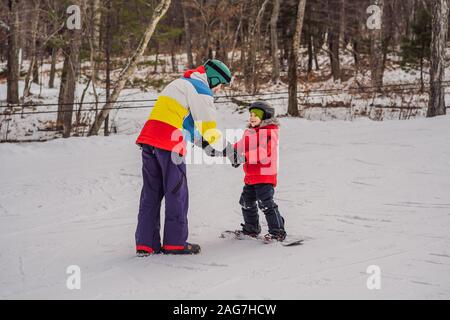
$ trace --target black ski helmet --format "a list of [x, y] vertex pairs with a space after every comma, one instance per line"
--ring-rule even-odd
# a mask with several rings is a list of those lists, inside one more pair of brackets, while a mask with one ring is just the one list
[[275, 116], [275, 110], [271, 105], [271, 104], [265, 101], [256, 101], [250, 104], [249, 111], [250, 111], [253, 109], [259, 109], [264, 111], [264, 118], [261, 120], [264, 120], [272, 118]]

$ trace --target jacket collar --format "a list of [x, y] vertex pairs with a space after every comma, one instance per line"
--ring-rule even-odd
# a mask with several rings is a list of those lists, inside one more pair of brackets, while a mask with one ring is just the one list
[[209, 88], [209, 85], [207, 76], [206, 71], [204, 66], [200, 66], [195, 69], [187, 70], [184, 74], [183, 76], [186, 78], [189, 78], [201, 81], [202, 82]]
[[266, 127], [271, 126], [275, 126], [279, 127], [280, 126], [280, 122], [279, 122], [278, 118], [269, 118], [271, 119], [266, 119], [261, 121], [260, 125], [257, 127], [252, 128], [250, 124], [249, 123], [248, 128], [252, 129], [256, 129], [257, 130]]

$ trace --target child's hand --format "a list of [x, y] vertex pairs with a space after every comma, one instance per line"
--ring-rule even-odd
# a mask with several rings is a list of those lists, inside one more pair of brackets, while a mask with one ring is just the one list
[[236, 168], [240, 166], [240, 164], [245, 163], [246, 161], [245, 156], [241, 154], [239, 154], [237, 150], [229, 143], [228, 144], [224, 151], [227, 157], [230, 161], [233, 167]]

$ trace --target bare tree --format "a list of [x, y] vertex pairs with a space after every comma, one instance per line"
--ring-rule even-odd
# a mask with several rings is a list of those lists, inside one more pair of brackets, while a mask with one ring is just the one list
[[54, 88], [56, 84], [54, 84], [56, 76], [56, 65], [60, 49], [58, 45], [56, 40], [57, 38], [56, 34], [60, 32], [64, 27], [64, 23], [58, 19], [58, 16], [56, 12], [56, 6], [54, 0], [52, 1], [43, 2], [47, 11], [47, 16], [50, 17], [48, 23], [52, 29], [56, 29], [47, 39], [48, 45], [51, 50], [51, 65], [50, 69], [49, 82], [48, 84], [49, 88]]
[[[239, 34], [242, 33], [242, 27], [244, 18], [244, 14], [243, 13], [245, 9], [246, 2], [240, 4], [239, 20], [238, 25], [236, 28], [236, 30], [233, 38], [233, 42], [231, 50], [231, 55], [230, 68], [233, 68], [234, 59], [235, 55], [236, 48], [238, 40]], [[241, 59], [243, 55], [241, 50]]]
[[18, 38], [19, 36], [19, 15], [18, 0], [9, 0], [9, 9], [10, 25], [8, 35], [8, 53], [7, 76], [7, 104], [19, 104], [19, 89], [18, 85], [19, 77], [19, 42]]
[[271, 38], [271, 44], [272, 66], [272, 83], [277, 84], [280, 79], [280, 68], [279, 63], [278, 46], [277, 25], [280, 8], [280, 0], [273, 0], [273, 8], [270, 22]]
[[143, 55], [158, 23], [167, 11], [171, 3], [171, 0], [162, 0], [155, 9], [153, 13], [152, 18], [146, 29], [139, 45], [134, 54], [127, 63], [120, 74], [116, 85], [112, 93], [110, 98], [104, 106], [96, 118], [94, 123], [90, 129], [88, 135], [97, 135], [100, 128], [103, 123], [110, 112], [111, 108], [113, 107], [126, 83], [134, 72], [136, 71], [138, 61]]
[[427, 113], [427, 117], [432, 117], [446, 114], [446, 109], [444, 95], [444, 89], [441, 83], [444, 77], [445, 69], [445, 54], [448, 32], [448, 19], [449, 9], [447, 0], [435, 0], [432, 4], [432, 29], [431, 52], [430, 77], [430, 93]]
[[58, 54], [58, 48], [54, 47], [52, 47], [51, 61], [51, 65], [49, 79], [49, 85], [48, 83], [49, 88], [54, 88], [54, 84], [56, 73], [56, 65]]
[[241, 59], [242, 63], [244, 64], [243, 67], [244, 85], [247, 92], [250, 92], [253, 82], [252, 75], [252, 71], [253, 62], [256, 58], [256, 40], [254, 39], [255, 27], [256, 23], [255, 22], [258, 10], [258, 0], [250, 0], [249, 3], [250, 9], [249, 7], [248, 25], [247, 29], [248, 31], [246, 35], [247, 37], [246, 41], [244, 42], [245, 50], [243, 49], [240, 51], [245, 51], [245, 56], [246, 60]]
[[30, 55], [31, 59], [28, 71], [25, 78], [25, 83], [23, 95], [23, 98], [27, 98], [30, 94], [31, 84], [31, 78], [35, 78], [34, 74], [38, 63], [36, 45], [38, 30], [40, 9], [39, 11], [40, 4], [40, 0], [32, 0], [31, 29], [31, 44]]
[[262, 17], [269, 0], [264, 0], [264, 1], [258, 11], [258, 0], [252, 0], [252, 4], [251, 17], [248, 28], [248, 41], [249, 41], [247, 49], [247, 62], [245, 68], [245, 86], [247, 91], [251, 90], [255, 93], [257, 90], [256, 64], [257, 56], [257, 34], [259, 34], [259, 29], [261, 25]]
[[187, 11], [186, 0], [182, 0], [181, 6], [182, 5], [183, 18], [184, 22], [185, 40], [186, 49], [188, 64], [188, 68], [193, 68], [194, 66], [192, 51], [192, 46], [191, 31], [189, 19]]
[[72, 119], [75, 99], [76, 87], [78, 80], [80, 69], [80, 58], [81, 36], [81, 31], [76, 29], [69, 31], [70, 38], [69, 45], [65, 56], [67, 67], [66, 83], [65, 84], [63, 94], [63, 102], [61, 106], [63, 123], [63, 137], [66, 138], [70, 137], [72, 126]]
[[290, 52], [288, 67], [289, 88], [288, 109], [288, 114], [292, 116], [299, 116], [298, 104], [297, 97], [297, 66], [298, 62], [299, 50], [300, 43], [304, 17], [305, 12], [306, 0], [299, 0], [297, 11], [296, 22], [295, 30], [293, 35], [292, 46]]
[[340, 60], [339, 56], [340, 40], [340, 32], [341, 28], [340, 24], [341, 20], [341, 8], [342, 4], [341, 0], [329, 0], [329, 4], [330, 24], [328, 32], [328, 43], [331, 69], [334, 81], [337, 81], [341, 79]]
[[100, 58], [99, 44], [100, 34], [101, 15], [100, 4], [100, 0], [92, 0], [92, 8], [91, 6], [92, 13], [89, 42], [91, 52], [90, 53], [91, 74], [92, 84], [95, 90], [96, 85], [97, 73], [97, 63]]
[[[111, 16], [112, 14], [112, 0], [107, 0], [106, 24], [105, 39], [104, 45], [106, 62], [106, 101], [109, 101], [111, 92], [111, 57], [112, 35], [112, 30], [111, 32], [112, 24], [112, 20]], [[109, 127], [109, 115], [105, 118], [104, 129], [104, 136], [108, 136], [110, 132]]]
[[376, 28], [370, 31], [371, 37], [371, 48], [370, 61], [371, 77], [372, 87], [373, 87], [380, 91], [383, 84], [383, 59], [382, 36], [382, 29], [383, 25], [382, 20], [384, 4], [384, 0], [375, 0], [373, 3], [379, 7], [380, 13], [379, 11], [381, 21], [380, 22], [379, 28]]
[[[64, 35], [64, 40], [65, 44], [63, 48], [64, 63], [61, 78], [58, 102], [58, 106], [57, 121], [56, 125], [58, 129], [63, 131], [63, 137], [66, 138], [70, 137], [72, 126], [72, 120], [75, 98], [76, 88], [80, 71], [80, 50], [82, 42], [82, 30], [76, 29], [71, 30], [67, 29]], [[74, 0], [73, 3], [81, 7], [83, 0]]]

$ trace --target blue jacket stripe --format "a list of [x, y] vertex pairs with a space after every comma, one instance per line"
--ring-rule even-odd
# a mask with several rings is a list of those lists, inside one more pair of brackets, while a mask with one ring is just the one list
[[185, 118], [183, 122], [183, 131], [184, 139], [189, 142], [193, 143], [195, 138], [197, 138], [201, 136], [197, 129], [195, 127], [194, 121], [192, 116], [190, 112]]
[[206, 95], [213, 96], [213, 94], [210, 88], [203, 82], [199, 80], [188, 78], [186, 78], [182, 77], [182, 79], [187, 81], [191, 83], [194, 87], [196, 90], [198, 94], [202, 94]]

